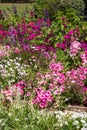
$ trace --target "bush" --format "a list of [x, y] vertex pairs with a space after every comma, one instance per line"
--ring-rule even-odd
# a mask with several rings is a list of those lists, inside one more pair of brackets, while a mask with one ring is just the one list
[[52, 21], [54, 18], [54, 17], [59, 10], [65, 10], [67, 8], [73, 8], [77, 10], [78, 12], [79, 13], [80, 13], [84, 10], [85, 4], [83, 0], [48, 0], [50, 1], [42, 0], [36, 0], [34, 7], [35, 11], [36, 17], [39, 16], [43, 16], [43, 14], [45, 18], [49, 16]]
[[45, 15], [45, 17], [50, 17], [50, 19], [53, 19], [55, 15], [55, 13], [59, 10], [59, 6], [60, 0], [53, 0], [55, 1], [51, 0], [47, 1], [48, 0], [36, 0], [34, 7], [35, 13], [37, 18], [37, 16], [43, 17], [41, 16]]
[[85, 4], [83, 0], [61, 0], [61, 5], [65, 8], [73, 8], [77, 10], [78, 12], [79, 13], [80, 13], [84, 10]]

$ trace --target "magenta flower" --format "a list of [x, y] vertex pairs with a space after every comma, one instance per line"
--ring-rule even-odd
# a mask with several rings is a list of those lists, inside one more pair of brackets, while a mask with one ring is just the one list
[[41, 88], [37, 91], [37, 94], [35, 100], [33, 100], [33, 104], [39, 105], [40, 108], [44, 108], [48, 106], [50, 102], [51, 103], [53, 100], [53, 98], [51, 92], [47, 90], [48, 91], [46, 91]]
[[68, 35], [72, 35], [74, 32], [74, 30], [70, 30], [68, 33]]
[[31, 34], [28, 38], [28, 40], [32, 40], [38, 35], [34, 34]]
[[71, 37], [69, 35], [65, 35], [64, 37], [65, 39], [69, 39]]
[[85, 92], [87, 91], [87, 87], [85, 85], [83, 88], [84, 93]]

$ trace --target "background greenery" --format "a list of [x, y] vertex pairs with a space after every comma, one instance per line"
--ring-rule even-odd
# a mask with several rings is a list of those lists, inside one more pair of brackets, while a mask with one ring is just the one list
[[20, 13], [23, 12], [27, 5], [29, 9], [32, 9], [33, 5], [33, 3], [26, 3], [28, 4], [24, 3], [13, 3], [15, 4], [9, 3], [0, 3], [0, 9], [5, 10], [7, 10], [8, 7], [9, 9], [13, 7], [11, 6], [13, 5], [17, 7], [17, 11]]

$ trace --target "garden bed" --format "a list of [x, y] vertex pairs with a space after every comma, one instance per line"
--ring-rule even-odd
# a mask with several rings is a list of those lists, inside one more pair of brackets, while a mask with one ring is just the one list
[[[79, 6], [77, 3], [78, 0], [73, 0], [75, 9], [71, 8], [72, 4], [65, 5], [69, 0], [59, 4], [57, 0], [37, 0], [34, 5], [29, 8], [27, 5], [24, 11], [20, 10], [20, 14], [18, 9], [14, 4], [10, 10], [10, 3], [9, 6], [6, 10], [4, 9], [8, 6], [4, 4], [0, 4], [2, 10], [0, 10], [0, 129], [5, 130], [15, 129], [22, 130], [81, 130], [81, 128], [87, 128], [87, 108], [80, 105], [81, 104], [87, 107], [87, 22], [81, 17], [79, 15], [84, 8], [84, 2], [79, 2]], [[25, 4], [16, 4], [21, 6], [21, 9], [24, 9]], [[73, 105], [69, 105], [67, 108], [67, 104], [75, 104]], [[60, 10], [62, 6], [64, 10]]]

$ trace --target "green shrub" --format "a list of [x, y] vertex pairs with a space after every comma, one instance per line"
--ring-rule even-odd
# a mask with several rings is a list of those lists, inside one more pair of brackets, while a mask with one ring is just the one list
[[84, 10], [85, 4], [83, 0], [61, 0], [61, 5], [65, 8], [73, 8], [77, 10], [78, 12], [79, 13], [80, 13]]
[[53, 20], [53, 16], [54, 17], [56, 12], [59, 10], [59, 6], [60, 0], [48, 0], [50, 1], [44, 0], [36, 0], [35, 5], [34, 3], [34, 8], [36, 16], [36, 17], [40, 16], [41, 17], [45, 15], [46, 17], [48, 13], [49, 16], [51, 20], [52, 18]]
[[85, 4], [83, 0], [48, 0], [50, 1], [44, 0], [36, 0], [34, 7], [35, 11], [36, 17], [38, 16], [42, 16], [41, 17], [45, 15], [46, 18], [49, 14], [50, 19], [53, 20], [54, 18], [54, 17], [59, 10], [63, 10], [62, 11], [66, 9], [67, 8], [73, 8], [77, 10], [78, 14], [82, 12], [84, 10]]

